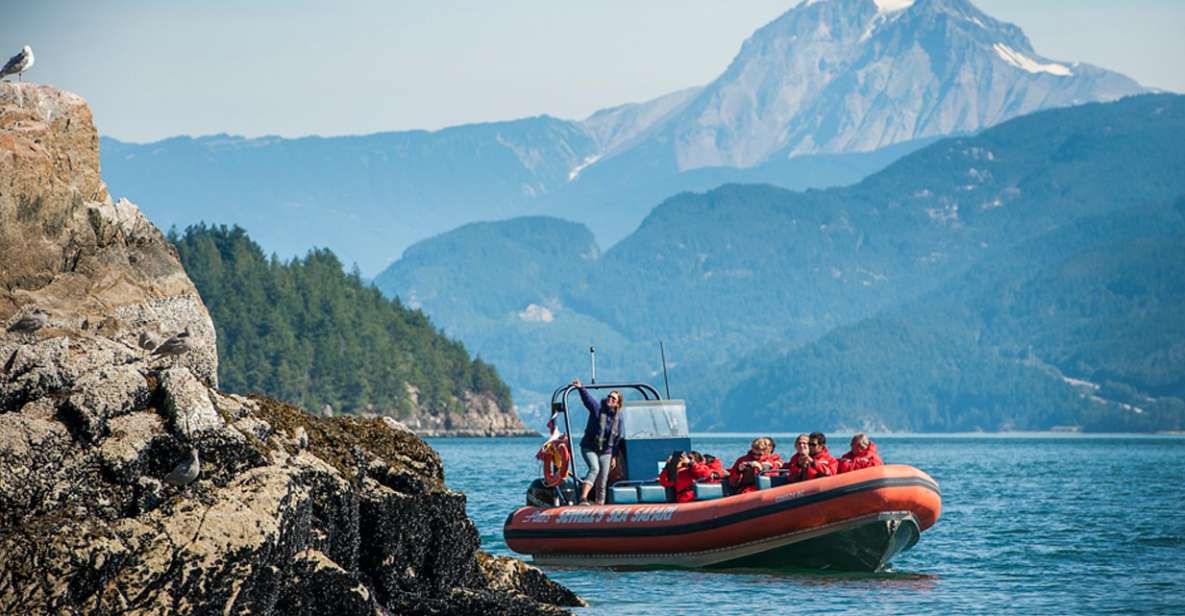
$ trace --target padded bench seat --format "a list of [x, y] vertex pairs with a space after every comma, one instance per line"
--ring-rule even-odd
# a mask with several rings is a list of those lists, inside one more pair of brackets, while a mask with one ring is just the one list
[[724, 497], [724, 491], [722, 483], [697, 483], [694, 485], [695, 493], [695, 501], [718, 499]]
[[761, 475], [756, 478], [756, 484], [759, 490], [763, 490], [789, 484], [789, 478], [784, 475], [779, 475], [769, 476]]
[[638, 491], [635, 486], [615, 486], [609, 488], [609, 502], [615, 504], [630, 504], [639, 502]]
[[639, 502], [646, 503], [665, 503], [673, 500], [669, 496], [667, 487], [657, 484], [643, 484], [638, 487]]

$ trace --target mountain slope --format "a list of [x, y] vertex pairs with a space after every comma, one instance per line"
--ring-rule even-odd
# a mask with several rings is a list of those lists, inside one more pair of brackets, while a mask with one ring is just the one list
[[202, 221], [241, 225], [269, 251], [289, 256], [302, 254], [314, 246], [326, 246], [369, 272], [376, 271], [414, 241], [476, 218], [524, 212], [522, 205], [566, 182], [570, 170], [595, 150], [592, 140], [571, 122], [541, 117], [508, 122], [463, 126], [433, 132], [415, 131], [351, 137], [287, 139], [273, 138], [246, 139], [222, 135], [195, 139], [182, 137], [144, 145], [126, 144], [110, 139], [102, 139], [102, 163], [112, 188], [156, 204], [145, 211], [161, 227], [184, 226]]
[[892, 144], [934, 136], [974, 132], [1011, 118], [1045, 108], [1116, 98], [1145, 91], [1137, 83], [1119, 74], [1080, 63], [1057, 63], [1039, 56], [1019, 27], [990, 18], [965, 0], [918, 0], [914, 2], [878, 3], [873, 0], [826, 0], [804, 3], [754, 33], [722, 76], [707, 86], [656, 135], [670, 140], [680, 170], [709, 166], [749, 167], [780, 156], [872, 150]]
[[358, 263], [367, 276], [378, 272], [414, 242], [470, 222], [543, 214], [585, 223], [606, 247], [632, 232], [654, 204], [678, 192], [706, 190], [727, 182], [761, 182], [796, 190], [849, 185], [940, 136], [973, 133], [1013, 117], [1047, 108], [1114, 99], [1146, 90], [1125, 76], [1083, 64], [1059, 62], [1040, 57], [1019, 28], [987, 17], [966, 0], [921, 0], [886, 4], [868, 0], [824, 0], [795, 7], [751, 36], [725, 72], [707, 85], [601, 111], [580, 122], [544, 117], [454, 127], [435, 132], [413, 131], [350, 137], [296, 139], [216, 137], [171, 139], [141, 146], [103, 139], [103, 164], [113, 190], [149, 204], [146, 214], [164, 228], [206, 221], [244, 226], [268, 251], [294, 257], [314, 246], [328, 246], [347, 263]]
[[730, 389], [722, 406], [745, 413], [726, 412], [721, 422], [731, 427], [820, 426], [830, 429], [961, 430], [1047, 429], [1059, 425], [1078, 425], [1094, 430], [1182, 430], [1185, 420], [1185, 286], [1185, 199], [1174, 207], [1144, 207], [1101, 216], [1055, 230], [981, 264], [920, 299], [854, 325], [838, 328], [818, 341], [773, 360]]
[[[774, 356], [933, 290], [972, 265], [998, 257], [1020, 243], [1084, 218], [1171, 199], [1185, 191], [1185, 96], [1146, 95], [1117, 102], [1046, 111], [1012, 120], [973, 137], [946, 139], [907, 156], [854, 187], [795, 193], [768, 186], [728, 185], [704, 194], [681, 194], [659, 205], [637, 231], [593, 262], [579, 284], [557, 285], [553, 320], [566, 328], [539, 322], [531, 326], [551, 334], [545, 353], [514, 338], [497, 337], [487, 324], [439, 315], [439, 322], [500, 368], [522, 405], [525, 391], [543, 391], [584, 368], [581, 352], [591, 339], [613, 363], [613, 378], [645, 377], [656, 370], [655, 338], [667, 340], [673, 379], [686, 385], [689, 398], [717, 401], [724, 394], [711, 390], [729, 385], [764, 365], [758, 360], [739, 367], [736, 358], [754, 354]], [[484, 255], [480, 263], [449, 250], [430, 250], [440, 259], [431, 263], [395, 262], [380, 285], [385, 293], [406, 297], [410, 289], [388, 283], [402, 279], [447, 289], [450, 303], [479, 303], [497, 289], [452, 287], [452, 278], [430, 275], [428, 266], [451, 272], [520, 269], [520, 264], [507, 252], [471, 246], [466, 250]], [[703, 409], [699, 427], [716, 426], [716, 409]], [[517, 310], [524, 310], [535, 296], [519, 298]]]

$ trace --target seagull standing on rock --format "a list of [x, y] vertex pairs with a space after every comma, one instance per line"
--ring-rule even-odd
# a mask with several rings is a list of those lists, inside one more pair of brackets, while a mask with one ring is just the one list
[[154, 350], [152, 356], [157, 357], [170, 356], [175, 358], [189, 352], [193, 347], [191, 339], [191, 334], [187, 326], [185, 330], [169, 338]]
[[47, 312], [39, 308], [34, 309], [11, 325], [6, 330], [11, 333], [32, 335], [47, 325], [49, 316]]
[[173, 470], [163, 478], [165, 484], [182, 488], [186, 487], [190, 484], [199, 476], [201, 469], [199, 455], [197, 449], [191, 446], [187, 457], [177, 464]]
[[20, 82], [22, 74], [33, 66], [34, 62], [34, 56], [30, 46], [26, 45], [19, 53], [8, 60], [8, 61], [0, 71], [0, 79], [15, 74]]
[[139, 333], [138, 344], [143, 350], [151, 352], [160, 346], [161, 342], [159, 336], [147, 331]]

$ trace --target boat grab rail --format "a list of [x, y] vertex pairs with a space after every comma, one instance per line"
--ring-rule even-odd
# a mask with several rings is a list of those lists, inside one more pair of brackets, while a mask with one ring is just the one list
[[[568, 408], [568, 398], [571, 392], [576, 388], [574, 384], [568, 383], [558, 388], [553, 392], [551, 400], [551, 407], [553, 414], [563, 413], [564, 419], [564, 428], [570, 442], [572, 442], [572, 433]], [[644, 400], [662, 400], [661, 396], [653, 386], [643, 383], [624, 383], [612, 384], [590, 383], [582, 386], [588, 390], [626, 389], [633, 390], [641, 394]], [[580, 488], [574, 472], [571, 477], [574, 491]], [[557, 485], [557, 493], [562, 501], [567, 500], [562, 489]], [[573, 460], [573, 471], [575, 471], [575, 460]], [[579, 458], [577, 455], [572, 458]]]

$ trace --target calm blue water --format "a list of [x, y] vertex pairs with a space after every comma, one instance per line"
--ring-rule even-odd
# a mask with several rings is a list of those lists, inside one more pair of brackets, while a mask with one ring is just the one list
[[[943, 490], [943, 514], [936, 526], [924, 533], [917, 547], [894, 560], [892, 573], [864, 574], [764, 571], [731, 572], [661, 571], [617, 571], [545, 567], [548, 574], [584, 597], [592, 606], [582, 612], [626, 614], [790, 612], [828, 613], [915, 613], [970, 614], [1023, 611], [1030, 614], [1113, 613], [1185, 614], [1185, 438], [1007, 436], [899, 437], [877, 439], [887, 462], [911, 464], [934, 476]], [[467, 493], [469, 513], [480, 530], [483, 549], [511, 556], [500, 530], [507, 513], [523, 503], [525, 486], [539, 473], [534, 456], [540, 439], [434, 439], [429, 442], [442, 454], [449, 486]], [[748, 436], [694, 438], [695, 447], [730, 461], [747, 449]], [[490, 469], [501, 469], [510, 480], [497, 483], [486, 481]]]

